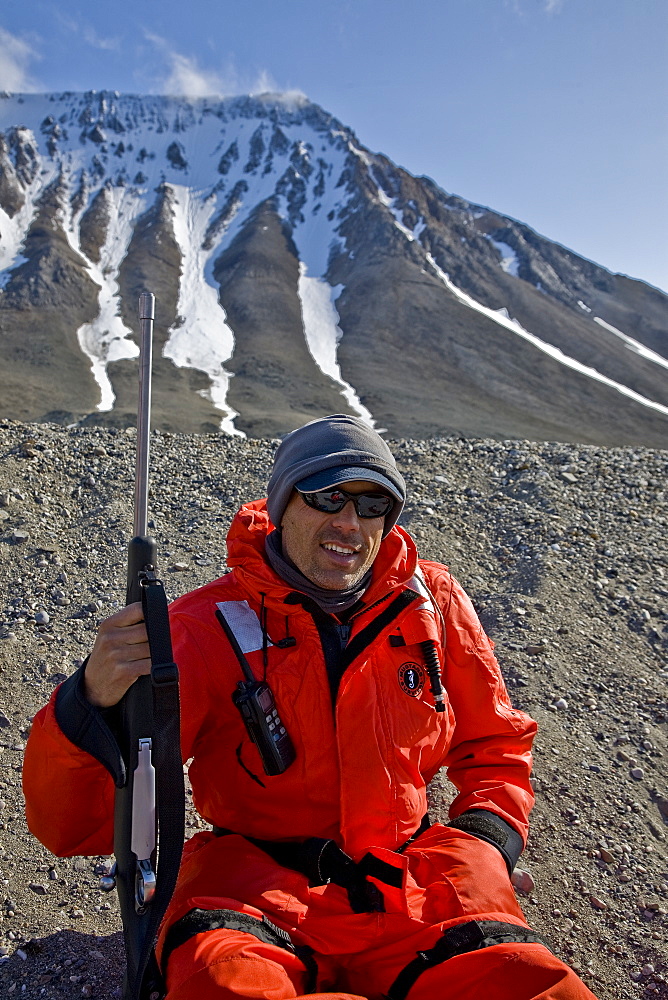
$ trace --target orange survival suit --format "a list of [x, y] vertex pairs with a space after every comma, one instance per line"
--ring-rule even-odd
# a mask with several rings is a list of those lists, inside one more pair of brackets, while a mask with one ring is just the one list
[[[177, 600], [170, 609], [174, 655], [180, 669], [182, 736], [196, 810], [215, 830], [197, 833], [186, 845], [180, 876], [158, 944], [170, 1000], [225, 1000], [229, 997], [288, 998], [302, 996], [472, 1000], [483, 992], [501, 999], [593, 997], [580, 980], [533, 936], [516, 901], [502, 852], [486, 838], [427, 820], [427, 784], [443, 765], [458, 792], [450, 807], [451, 821], [480, 809], [525, 840], [533, 797], [529, 779], [534, 721], [511, 706], [496, 659], [468, 598], [443, 565], [420, 561], [420, 568], [437, 608], [414, 588], [418, 554], [409, 535], [396, 525], [382, 542], [362, 609], [343, 626], [286, 586], [264, 559], [264, 539], [271, 526], [263, 500], [241, 508], [228, 536], [230, 574]], [[113, 781], [102, 765], [68, 741], [57, 723], [57, 692], [35, 718], [25, 755], [24, 784], [29, 829], [58, 856], [109, 854], [113, 848]], [[283, 774], [268, 777], [232, 698], [242, 671], [216, 616], [218, 602], [246, 602], [262, 624], [266, 648], [247, 653], [255, 675], [268, 681], [297, 758]], [[436, 713], [420, 643], [438, 639], [447, 710]], [[331, 642], [339, 643], [338, 669], [332, 670]]]

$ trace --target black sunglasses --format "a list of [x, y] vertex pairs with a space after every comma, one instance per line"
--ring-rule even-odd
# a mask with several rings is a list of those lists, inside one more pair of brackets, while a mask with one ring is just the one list
[[386, 494], [378, 493], [371, 493], [353, 494], [337, 488], [329, 490], [306, 493], [297, 490], [304, 502], [312, 508], [324, 513], [335, 513], [340, 511], [349, 501], [353, 502], [358, 517], [366, 519], [384, 517], [394, 506], [395, 500]]

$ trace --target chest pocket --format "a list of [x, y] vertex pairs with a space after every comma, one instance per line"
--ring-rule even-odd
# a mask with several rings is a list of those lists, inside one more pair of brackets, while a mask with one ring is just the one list
[[[436, 703], [433, 695], [427, 660], [422, 643], [406, 644], [402, 637], [392, 635], [384, 657], [382, 684], [385, 698], [391, 707], [388, 713], [394, 745], [408, 749], [417, 748], [423, 743], [432, 745], [440, 730], [449, 728], [451, 711], [447, 695], [440, 686], [440, 698]], [[436, 668], [439, 673], [439, 687], [440, 683], [440, 663], [437, 659]]]

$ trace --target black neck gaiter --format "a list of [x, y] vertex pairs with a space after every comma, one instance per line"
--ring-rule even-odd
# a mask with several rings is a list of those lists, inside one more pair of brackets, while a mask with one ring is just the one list
[[362, 596], [370, 583], [372, 572], [371, 568], [354, 587], [344, 590], [330, 590], [320, 587], [304, 576], [282, 551], [281, 531], [276, 529], [265, 538], [265, 552], [268, 562], [277, 574], [290, 586], [311, 598], [326, 612], [335, 615], [345, 611], [354, 605]]

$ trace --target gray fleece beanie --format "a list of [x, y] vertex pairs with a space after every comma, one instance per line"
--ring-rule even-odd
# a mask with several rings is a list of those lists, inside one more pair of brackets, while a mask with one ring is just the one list
[[399, 517], [404, 505], [406, 487], [390, 449], [378, 433], [358, 418], [342, 414], [336, 414], [312, 421], [290, 433], [281, 443], [275, 454], [273, 470], [268, 486], [267, 510], [273, 524], [279, 527], [293, 489], [297, 484], [305, 492], [327, 489], [351, 480], [364, 479], [377, 483], [394, 496], [396, 502], [385, 518], [383, 536], [389, 532]]

